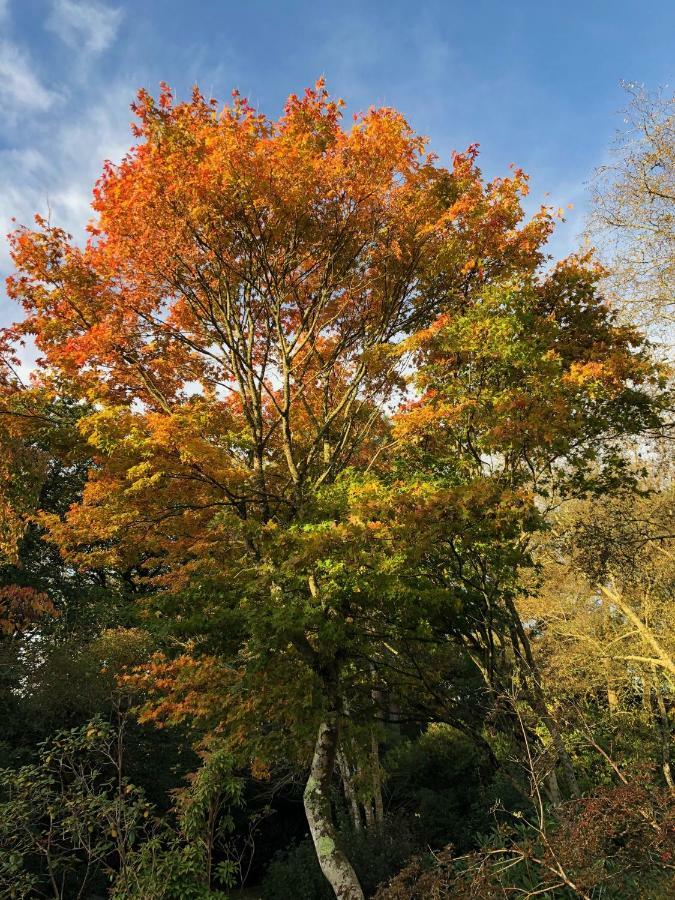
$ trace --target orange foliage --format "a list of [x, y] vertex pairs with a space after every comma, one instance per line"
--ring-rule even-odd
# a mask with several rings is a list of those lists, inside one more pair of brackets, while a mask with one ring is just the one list
[[58, 615], [56, 608], [46, 594], [37, 591], [33, 588], [11, 585], [0, 588], [0, 634], [11, 635], [25, 630], [44, 617]]
[[[554, 218], [546, 208], [525, 223], [520, 201], [527, 192], [527, 177], [519, 170], [485, 185], [477, 165], [477, 146], [453, 157], [451, 169], [442, 168], [396, 110], [371, 109], [343, 129], [340, 108], [320, 82], [301, 97], [291, 95], [278, 121], [266, 118], [235, 93], [232, 104], [220, 110], [196, 90], [189, 102], [177, 103], [165, 85], [157, 102], [142, 90], [135, 106], [137, 143], [118, 167], [107, 163], [94, 192], [95, 221], [86, 248], [75, 247], [65, 232], [38, 218], [35, 232], [20, 227], [11, 238], [17, 273], [8, 280], [9, 294], [23, 304], [27, 316], [15, 333], [33, 335], [44, 356], [45, 371], [96, 408], [81, 420], [81, 430], [94, 449], [95, 462], [82, 504], [73, 508], [66, 523], [44, 518], [54, 536], [76, 559], [84, 546], [92, 564], [128, 564], [142, 550], [151, 560], [173, 561], [170, 578], [189, 579], [194, 559], [239, 552], [248, 539], [240, 533], [233, 541], [231, 519], [292, 520], [307, 494], [348, 466], [367, 467], [388, 436], [387, 413], [406, 389], [405, 358], [399, 353], [401, 336], [409, 332], [420, 349], [442, 331], [456, 303], [476, 302], [491, 281], [537, 270]], [[460, 414], [455, 404], [444, 407], [452, 417]], [[430, 404], [422, 415], [438, 415]]]

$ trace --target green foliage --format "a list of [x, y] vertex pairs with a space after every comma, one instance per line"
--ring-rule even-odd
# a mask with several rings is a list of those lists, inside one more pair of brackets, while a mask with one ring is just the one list
[[391, 805], [407, 815], [413, 821], [415, 832], [423, 843], [437, 848], [451, 842], [458, 849], [467, 849], [473, 844], [477, 833], [486, 830], [489, 821], [484, 810], [485, 784], [488, 773], [485, 760], [475, 742], [448, 725], [431, 725], [417, 740], [404, 742], [387, 753], [384, 764], [388, 774], [387, 785]]
[[263, 884], [263, 900], [282, 900], [290, 896], [305, 897], [309, 900], [333, 900], [334, 896], [320, 869], [313, 844], [307, 839], [278, 853], [268, 867]]
[[191, 777], [189, 787], [178, 795], [175, 824], [165, 819], [151, 838], [132, 850], [119, 873], [111, 895], [112, 900], [221, 900], [227, 896], [214, 886], [228, 888], [234, 886], [237, 869], [234, 861], [225, 857], [214, 863], [215, 855], [227, 851], [227, 840], [235, 826], [232, 809], [242, 805], [244, 781], [233, 774], [233, 759], [219, 748], [204, 755], [202, 766]]
[[[117, 878], [110, 894], [111, 900], [226, 900], [227, 894], [209, 886], [204, 877], [205, 863], [203, 848], [197, 843], [186, 843], [177, 836], [171, 834], [152, 837], [131, 854], [123, 870]], [[225, 887], [233, 886], [234, 867], [224, 860], [215, 869], [216, 880]]]
[[83, 890], [88, 881], [104, 875], [112, 876], [136, 843], [152, 832], [151, 808], [141, 791], [123, 776], [121, 766], [121, 732], [99, 719], [78, 728], [59, 733], [53, 740], [41, 745], [38, 761], [17, 770], [5, 769], [0, 772], [0, 886], [11, 897], [29, 897], [36, 888], [59, 890], [58, 896], [67, 897], [75, 884]]
[[142, 789], [128, 779], [123, 769], [125, 723], [121, 720], [115, 728], [98, 717], [81, 727], [61, 732], [41, 746], [37, 762], [17, 769], [0, 769], [0, 895], [10, 898], [28, 898], [46, 889], [65, 899], [81, 894], [93, 884], [100, 889], [109, 881], [113, 899], [134, 898], [141, 900], [205, 900], [225, 897], [213, 884], [226, 888], [234, 884], [235, 862], [223, 857], [215, 864], [214, 855], [234, 828], [231, 808], [242, 804], [243, 781], [233, 775], [231, 758], [218, 750], [205, 757], [203, 766], [180, 796], [175, 823], [170, 817], [159, 818]]

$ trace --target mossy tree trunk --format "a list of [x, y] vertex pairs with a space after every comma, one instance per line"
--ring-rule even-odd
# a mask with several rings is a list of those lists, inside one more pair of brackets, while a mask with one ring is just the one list
[[336, 705], [326, 713], [320, 724], [309, 775], [304, 794], [304, 807], [319, 863], [338, 900], [364, 900], [364, 894], [352, 865], [340, 847], [331, 807], [331, 781], [338, 749], [339, 731], [339, 717]]

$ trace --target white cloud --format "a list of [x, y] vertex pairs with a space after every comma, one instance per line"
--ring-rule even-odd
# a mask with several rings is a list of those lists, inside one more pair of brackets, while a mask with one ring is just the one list
[[123, 14], [121, 9], [108, 6], [98, 0], [53, 0], [52, 11], [47, 22], [47, 27], [58, 35], [60, 39], [70, 47], [90, 53], [100, 53], [109, 47], [114, 41], [121, 23]]
[[39, 213], [73, 234], [75, 241], [81, 244], [85, 238], [85, 226], [93, 214], [91, 207], [92, 186], [102, 170], [103, 160], [108, 159], [118, 163], [133, 141], [129, 128], [130, 119], [129, 104], [135, 93], [132, 82], [119, 82], [109, 86], [103, 98], [98, 95], [89, 102], [70, 109], [60, 105], [58, 115], [47, 113], [39, 128], [32, 127], [30, 141], [20, 138], [14, 147], [0, 150], [0, 327], [20, 317], [20, 311], [2, 294], [3, 277], [12, 271], [6, 234], [19, 224], [32, 226], [34, 213]]
[[16, 216], [20, 222], [30, 224], [35, 211], [45, 214], [50, 210], [53, 222], [67, 229], [79, 240], [84, 236], [84, 227], [92, 214], [90, 205], [93, 185], [100, 174], [105, 158], [117, 162], [123, 157], [133, 140], [129, 130], [129, 104], [135, 94], [130, 84], [120, 83], [110, 87], [104, 98], [85, 105], [70, 116], [60, 116], [34, 135], [32, 145], [24, 144], [0, 151], [0, 230], [5, 230], [11, 216]]
[[19, 114], [22, 110], [33, 111], [44, 111], [52, 105], [58, 95], [52, 91], [43, 86], [33, 68], [28, 56], [19, 47], [8, 41], [0, 41], [0, 111], [11, 116]]

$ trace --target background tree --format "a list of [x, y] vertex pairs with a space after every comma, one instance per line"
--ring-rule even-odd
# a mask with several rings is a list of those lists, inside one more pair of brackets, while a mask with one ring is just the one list
[[606, 255], [608, 274], [606, 285], [616, 302], [635, 310], [647, 323], [670, 327], [673, 322], [675, 289], [675, 99], [667, 88], [652, 94], [639, 85], [627, 84], [630, 102], [625, 114], [626, 128], [620, 133], [610, 162], [599, 169], [594, 184], [594, 206], [590, 224], [591, 240], [597, 241]]
[[534, 641], [548, 690], [567, 711], [568, 722], [577, 726], [579, 743], [607, 752], [603, 762], [611, 767], [619, 759], [624, 777], [645, 764], [648, 746], [654, 764], [658, 764], [666, 785], [673, 791], [671, 719], [675, 654], [672, 601], [673, 583], [673, 488], [652, 478], [643, 483], [642, 496], [628, 493], [610, 500], [577, 502], [556, 516], [549, 546], [545, 551], [545, 580], [540, 590], [519, 604], [524, 619], [531, 621], [538, 636]]

